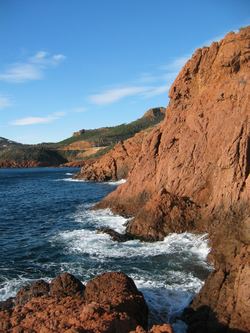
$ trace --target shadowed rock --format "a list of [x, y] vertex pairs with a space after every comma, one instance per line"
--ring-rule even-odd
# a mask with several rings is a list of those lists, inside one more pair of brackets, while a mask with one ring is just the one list
[[77, 295], [82, 296], [85, 288], [81, 281], [72, 275], [68, 273], [63, 273], [51, 281], [50, 288], [50, 295], [56, 297], [75, 296]]
[[106, 227], [103, 227], [96, 230], [100, 233], [105, 233], [111, 236], [112, 240], [114, 241], [121, 242], [125, 242], [130, 240], [135, 238], [133, 237], [132, 237], [128, 234], [122, 234], [110, 228]]

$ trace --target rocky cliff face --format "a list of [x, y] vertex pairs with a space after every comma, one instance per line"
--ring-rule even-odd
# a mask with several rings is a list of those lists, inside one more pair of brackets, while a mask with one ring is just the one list
[[120, 179], [127, 178], [129, 171], [133, 169], [136, 159], [140, 152], [143, 139], [148, 132], [148, 130], [137, 133], [134, 137], [127, 140], [119, 142], [115, 147], [106, 154], [96, 160], [90, 161], [86, 161], [82, 168], [80, 173], [75, 178], [96, 181], [103, 181], [116, 180]]
[[228, 332], [232, 329], [238, 329], [244, 332], [249, 332], [250, 297], [249, 236], [250, 221], [249, 216], [250, 182], [250, 69], [250, 26], [235, 33], [230, 33], [221, 41], [197, 50], [181, 71], [170, 90], [170, 101], [164, 122], [143, 139], [141, 151], [127, 181], [102, 201], [97, 207], [110, 207], [116, 212], [134, 216], [127, 229], [130, 234], [149, 240], [161, 239], [172, 231], [209, 231], [212, 240], [215, 269], [198, 297], [192, 303], [193, 312], [187, 316], [190, 326], [190, 332]]
[[[238, 201], [249, 198], [250, 186], [249, 167], [250, 157], [250, 150], [249, 133], [250, 129], [249, 90], [249, 41], [250, 27], [236, 34], [230, 33], [219, 43], [214, 43], [209, 47], [197, 50], [181, 71], [170, 90], [170, 101], [164, 122], [153, 130], [143, 141], [141, 152], [126, 184], [121, 186], [104, 200], [102, 205], [112, 206], [114, 210], [123, 211], [134, 215], [152, 200], [157, 206], [163, 189], [167, 192], [183, 200], [188, 197], [199, 209], [203, 216], [207, 216], [218, 207], [222, 206], [227, 209]], [[178, 205], [173, 203], [174, 210], [179, 210]]]

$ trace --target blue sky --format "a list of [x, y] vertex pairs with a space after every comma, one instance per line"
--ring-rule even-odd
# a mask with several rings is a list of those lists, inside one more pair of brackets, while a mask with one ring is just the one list
[[72, 132], [84, 128], [92, 128], [115, 125], [120, 123], [129, 122], [141, 116], [148, 108], [156, 106], [166, 106], [168, 102], [168, 90], [179, 70], [195, 49], [208, 44], [213, 40], [222, 38], [225, 33], [250, 24], [250, 0], [173, 1], [163, 0], [7, 0], [0, 0], [0, 43], [1, 47], [0, 58], [0, 136], [25, 143], [32, 143], [58, 141], [70, 136]]

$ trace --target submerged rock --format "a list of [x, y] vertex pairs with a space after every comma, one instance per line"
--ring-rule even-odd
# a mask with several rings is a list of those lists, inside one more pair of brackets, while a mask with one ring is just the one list
[[97, 231], [101, 233], [105, 233], [111, 236], [112, 240], [114, 241], [121, 242], [125, 242], [130, 240], [134, 238], [129, 235], [130, 234], [126, 234], [128, 233], [122, 234], [110, 228], [106, 227], [101, 227], [103, 228], [99, 228]]

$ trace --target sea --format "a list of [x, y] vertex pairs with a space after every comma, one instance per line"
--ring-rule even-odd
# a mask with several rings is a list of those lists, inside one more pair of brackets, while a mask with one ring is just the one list
[[49, 281], [57, 275], [63, 272], [72, 273], [84, 283], [98, 274], [108, 271], [121, 271], [132, 277], [139, 290], [143, 293], [150, 310], [150, 324], [170, 321], [173, 325], [176, 333], [185, 333], [186, 325], [179, 319], [182, 312], [202, 286], [211, 269], [206, 260], [209, 250], [207, 235], [194, 235], [190, 233], [171, 234], [162, 241], [152, 243], [133, 240], [121, 243], [112, 240], [109, 235], [97, 232], [99, 227], [109, 227], [123, 234], [128, 219], [118, 215], [114, 215], [109, 209], [99, 210], [92, 210], [93, 205], [126, 181], [98, 183], [76, 180], [72, 177], [79, 169], [68, 168], [33, 168], [31, 169], [0, 169], [0, 301], [14, 296], [21, 287], [37, 279], [44, 279]]

